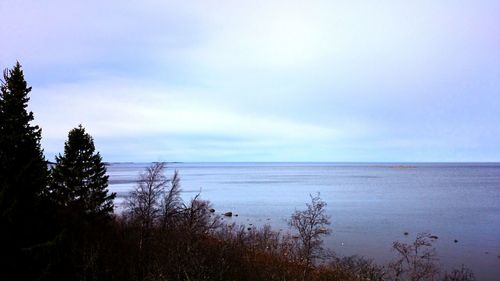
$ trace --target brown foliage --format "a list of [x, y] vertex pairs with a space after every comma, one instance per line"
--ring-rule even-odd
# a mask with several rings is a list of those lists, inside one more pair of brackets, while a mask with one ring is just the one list
[[[86, 260], [89, 267], [88, 280], [190, 280], [242, 280], [297, 281], [306, 279], [311, 281], [332, 280], [358, 281], [365, 280], [431, 280], [438, 277], [433, 266], [434, 255], [428, 235], [419, 235], [413, 244], [393, 243], [399, 258], [391, 265], [392, 275], [388, 274], [386, 269], [375, 264], [371, 261], [360, 257], [332, 258], [328, 264], [318, 264], [312, 261], [322, 257], [321, 239], [327, 232], [328, 218], [324, 212], [325, 203], [317, 196], [312, 198], [305, 211], [295, 211], [290, 223], [299, 234], [299, 238], [292, 234], [273, 231], [270, 226], [248, 228], [231, 224], [222, 224], [219, 216], [210, 211], [211, 207], [208, 201], [201, 200], [199, 194], [184, 204], [180, 198], [180, 187], [177, 174], [170, 180], [160, 177], [165, 184], [159, 196], [158, 217], [149, 221], [149, 227], [144, 229], [144, 223], [136, 223], [144, 218], [141, 212], [129, 212], [126, 218], [116, 218], [109, 230], [94, 247], [89, 247]], [[470, 281], [474, 279], [458, 279], [467, 275], [467, 271], [449, 273], [444, 281]]]

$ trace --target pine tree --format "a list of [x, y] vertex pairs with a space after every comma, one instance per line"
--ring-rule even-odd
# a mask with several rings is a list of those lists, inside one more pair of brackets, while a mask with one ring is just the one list
[[107, 218], [113, 211], [114, 206], [113, 201], [116, 195], [115, 193], [108, 194], [108, 177], [106, 174], [106, 168], [99, 153], [96, 153], [93, 139], [90, 135], [86, 133], [84, 127], [80, 126], [71, 130], [68, 135], [68, 139], [65, 144], [64, 151], [64, 156], [59, 154], [56, 158], [56, 164], [52, 170], [51, 191], [51, 196], [60, 208], [68, 210], [82, 218], [90, 219], [101, 218]]
[[93, 275], [99, 266], [99, 261], [103, 256], [100, 243], [102, 239], [101, 235], [106, 232], [114, 208], [113, 200], [117, 194], [108, 192], [108, 177], [106, 173], [106, 168], [99, 153], [95, 151], [93, 139], [81, 125], [68, 132], [68, 138], [64, 146], [64, 154], [56, 156], [56, 162], [51, 171], [51, 176], [48, 194], [57, 207], [60, 231], [57, 241], [57, 255], [53, 256], [50, 271], [47, 275], [49, 280], [97, 280]]
[[18, 263], [24, 263], [19, 259], [24, 255], [23, 261], [26, 257], [26, 252], [44, 239], [41, 226], [46, 221], [43, 216], [47, 213], [47, 209], [41, 206], [41, 195], [46, 187], [48, 174], [47, 166], [40, 143], [41, 139], [41, 130], [38, 126], [29, 124], [34, 120], [33, 113], [27, 110], [28, 96], [31, 90], [24, 78], [23, 71], [19, 62], [13, 68], [4, 70], [0, 91], [0, 230], [0, 241], [2, 248], [0, 255], [15, 265], [1, 264], [11, 271]]

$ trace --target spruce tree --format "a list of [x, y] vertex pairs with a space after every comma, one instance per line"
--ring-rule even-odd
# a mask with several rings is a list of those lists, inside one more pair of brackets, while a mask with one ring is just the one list
[[56, 156], [56, 162], [51, 171], [51, 176], [49, 192], [50, 197], [57, 207], [58, 211], [58, 217], [61, 230], [57, 240], [57, 255], [53, 255], [50, 271], [47, 275], [49, 280], [99, 280], [94, 275], [103, 254], [100, 248], [101, 235], [107, 231], [113, 209], [113, 200], [117, 194], [108, 192], [108, 177], [106, 173], [106, 168], [99, 153], [95, 151], [93, 139], [81, 125], [69, 132], [67, 141], [65, 142], [63, 155]]
[[[4, 70], [0, 93], [0, 240], [2, 245], [1, 256], [8, 259], [8, 263], [1, 263], [9, 270], [13, 270], [16, 265], [24, 263], [19, 259], [25, 260], [27, 252], [36, 244], [42, 242], [44, 235], [40, 232], [45, 221], [43, 216], [47, 211], [41, 204], [41, 195], [46, 187], [48, 173], [47, 166], [40, 143], [41, 139], [41, 130], [38, 126], [30, 124], [34, 119], [33, 113], [27, 110], [28, 96], [31, 90], [25, 79], [21, 65], [17, 62], [13, 68]], [[24, 272], [29, 268], [24, 267]]]
[[108, 218], [113, 211], [113, 200], [117, 194], [108, 192], [108, 177], [106, 174], [106, 168], [99, 153], [95, 151], [93, 139], [80, 124], [78, 127], [71, 130], [68, 135], [68, 139], [65, 143], [64, 150], [64, 155], [60, 155], [56, 156], [56, 163], [51, 172], [52, 177], [51, 182], [51, 196], [61, 208], [71, 212], [83, 219], [89, 219]]

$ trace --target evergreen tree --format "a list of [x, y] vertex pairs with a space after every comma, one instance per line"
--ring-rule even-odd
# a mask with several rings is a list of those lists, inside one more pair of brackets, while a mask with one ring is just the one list
[[[41, 195], [46, 187], [48, 173], [47, 166], [40, 143], [41, 139], [41, 130], [38, 126], [29, 124], [34, 120], [33, 112], [27, 111], [28, 95], [31, 90], [24, 78], [23, 71], [18, 61], [14, 68], [4, 70], [0, 93], [0, 230], [0, 241], [2, 248], [0, 256], [8, 261], [1, 265], [14, 272], [16, 265], [24, 263], [20, 260], [25, 260], [28, 251], [44, 239], [44, 235], [40, 232], [45, 221], [42, 215], [48, 211], [41, 204]], [[27, 271], [29, 266], [25, 266], [23, 271]]]
[[57, 207], [60, 230], [57, 241], [57, 251], [51, 258], [51, 266], [46, 276], [46, 280], [99, 280], [93, 276], [99, 269], [103, 255], [101, 243], [103, 233], [107, 231], [114, 206], [113, 200], [117, 194], [108, 192], [108, 177], [106, 173], [106, 168], [99, 153], [95, 151], [93, 139], [81, 125], [70, 131], [64, 147], [64, 154], [56, 156], [56, 162], [51, 171], [51, 177], [48, 194]]
[[87, 219], [108, 218], [113, 211], [114, 206], [113, 201], [116, 195], [115, 193], [108, 194], [108, 177], [106, 174], [106, 168], [99, 153], [96, 153], [93, 139], [80, 124], [79, 127], [72, 129], [69, 133], [64, 149], [64, 155], [60, 155], [56, 157], [56, 164], [52, 170], [51, 191], [51, 196], [62, 209], [65, 209], [82, 218]]

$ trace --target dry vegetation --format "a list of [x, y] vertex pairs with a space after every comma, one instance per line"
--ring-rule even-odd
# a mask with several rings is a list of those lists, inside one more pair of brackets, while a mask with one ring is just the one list
[[159, 163], [147, 169], [142, 176], [136, 190], [131, 193], [128, 210], [123, 216], [115, 219], [98, 245], [107, 245], [107, 247], [95, 247], [93, 252], [97, 256], [85, 268], [82, 280], [291, 280], [447, 280], [475, 280], [469, 270], [462, 269], [440, 277], [429, 235], [420, 234], [412, 245], [395, 242], [394, 247], [397, 257], [393, 263], [387, 267], [382, 267], [362, 257], [335, 257], [324, 250], [321, 246], [323, 236], [328, 234], [329, 219], [324, 212], [325, 203], [317, 196], [311, 197], [311, 202], [304, 211], [295, 211], [289, 222], [294, 234], [273, 231], [270, 226], [247, 228], [233, 224], [222, 224], [219, 216], [210, 211], [210, 203], [200, 199], [199, 195], [185, 204], [180, 198], [180, 186], [177, 173], [170, 179], [165, 178], [163, 174], [164, 165]]
[[313, 195], [306, 209], [293, 212], [289, 224], [293, 233], [274, 232], [268, 225], [258, 229], [224, 224], [219, 216], [214, 214], [209, 202], [201, 199], [199, 195], [186, 202], [182, 200], [179, 176], [176, 171], [170, 179], [165, 176], [165, 164], [157, 163], [147, 168], [140, 176], [137, 185], [128, 198], [126, 211], [117, 217], [113, 215], [115, 193], [108, 193], [108, 177], [100, 154], [96, 152], [92, 138], [81, 125], [69, 132], [63, 155], [56, 156], [56, 161], [49, 171], [41, 146], [41, 128], [29, 124], [34, 118], [32, 112], [26, 111], [30, 88], [26, 83], [21, 66], [18, 62], [11, 70], [5, 70], [0, 91], [0, 280], [117, 280], [121, 281], [172, 280], [278, 280], [282, 281], [329, 280], [429, 280], [462, 281], [474, 280], [472, 273], [465, 267], [440, 276], [432, 246], [433, 236], [421, 233], [413, 244], [393, 243], [397, 258], [387, 267], [381, 267], [369, 260], [359, 257], [336, 257], [322, 248], [322, 238], [329, 233], [329, 218], [325, 213], [326, 202]]

